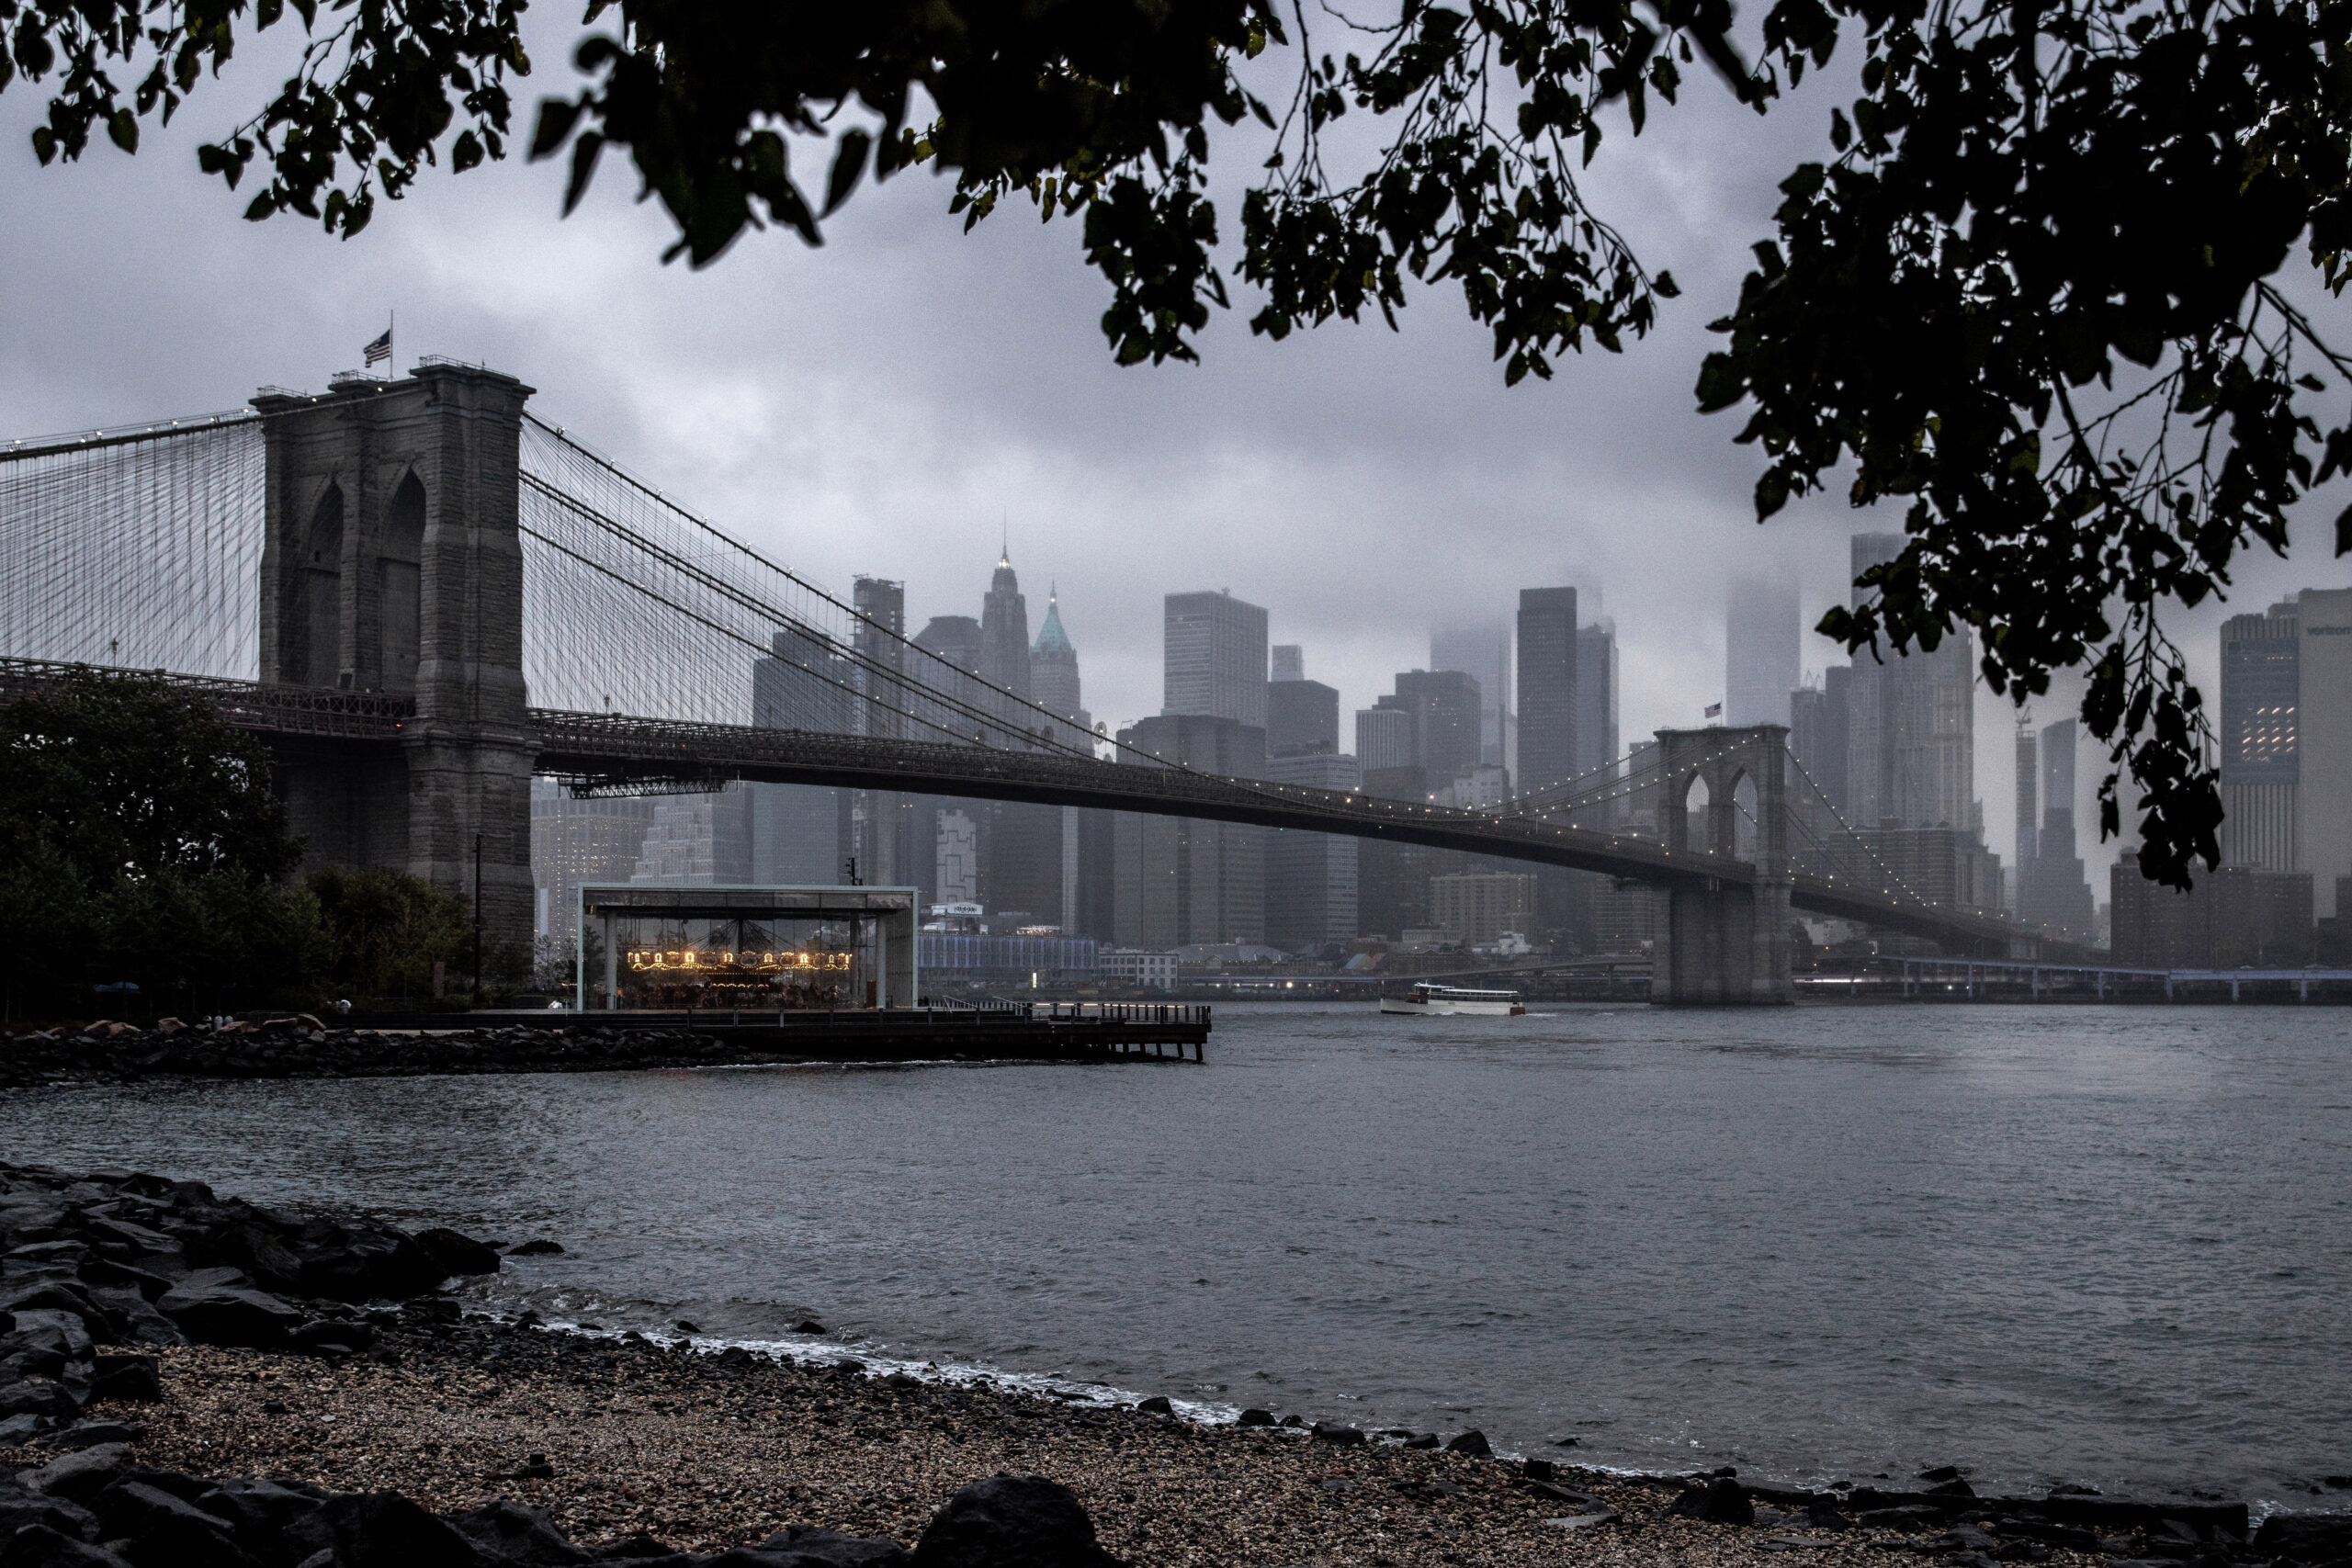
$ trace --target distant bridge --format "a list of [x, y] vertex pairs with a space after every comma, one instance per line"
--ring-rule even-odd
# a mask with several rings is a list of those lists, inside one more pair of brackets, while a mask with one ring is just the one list
[[[512, 941], [530, 921], [528, 779], [551, 774], [585, 792], [680, 791], [750, 780], [1166, 814], [1413, 844], [1598, 873], [1661, 890], [1657, 965], [1674, 999], [1734, 1003], [1788, 999], [1790, 908], [1917, 935], [1966, 953], [2058, 953], [2047, 938], [1996, 914], [1930, 901], [1890, 874], [1802, 778], [1777, 728], [1660, 732], [1657, 759], [1639, 772], [1623, 763], [1492, 808], [1467, 809], [1212, 773], [1106, 742], [933, 653], [759, 555], [523, 409], [532, 389], [483, 368], [427, 360], [403, 381], [351, 378], [322, 397], [267, 391], [244, 412], [0, 446], [0, 700], [53, 685], [74, 664], [175, 671], [164, 678], [208, 696], [232, 723], [272, 739], [295, 827], [319, 860], [401, 865], [447, 886], [469, 888], [480, 843], [484, 919]], [[739, 723], [752, 660], [784, 662], [825, 727], [781, 729]], [[1624, 803], [1636, 796], [1668, 803], [1637, 833]]]
[[[1759, 878], [1754, 863], [1703, 849], [1677, 851], [1644, 838], [1551, 823], [1536, 818], [1158, 767], [973, 746], [531, 708], [524, 715], [538, 773], [594, 789], [639, 784], [682, 787], [741, 780], [909, 792], [1173, 815], [1402, 842], [1571, 868], [1666, 887], [1753, 886]], [[411, 698], [155, 672], [172, 686], [206, 695], [234, 727], [286, 740], [401, 741], [419, 722]], [[1845, 887], [1831, 878], [1796, 874], [1788, 879], [1794, 908], [1958, 943], [2006, 948], [2021, 935], [2014, 921], [1924, 904], [1899, 892]], [[75, 667], [59, 662], [0, 658], [0, 703], [57, 687]]]

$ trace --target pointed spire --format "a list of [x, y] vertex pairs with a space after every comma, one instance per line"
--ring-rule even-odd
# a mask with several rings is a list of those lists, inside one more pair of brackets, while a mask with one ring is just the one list
[[1058, 617], [1057, 586], [1049, 583], [1048, 607], [1034, 647], [1034, 651], [1042, 652], [1075, 651]]

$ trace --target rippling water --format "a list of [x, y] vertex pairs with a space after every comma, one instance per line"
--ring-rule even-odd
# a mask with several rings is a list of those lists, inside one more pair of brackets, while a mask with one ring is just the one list
[[608, 1326], [693, 1318], [707, 1332], [768, 1339], [811, 1313], [871, 1348], [1384, 1426], [1485, 1429], [1500, 1446], [1534, 1453], [1573, 1436], [1578, 1459], [1645, 1467], [1728, 1462], [1782, 1477], [1905, 1475], [1936, 1462], [1973, 1463], [1979, 1490], [2076, 1482], [2138, 1494], [2194, 1487], [2309, 1504], [2309, 1478], [2352, 1467], [2352, 1010], [1932, 1007], [1698, 1014], [1570, 1010], [1517, 1020], [1378, 1019], [1357, 1008], [1221, 1008], [1206, 1067], [806, 1069], [68, 1089], [0, 1099], [0, 1156], [64, 1166], [125, 1162], [276, 1202], [359, 1206], [507, 1239], [551, 1235], [566, 1255], [514, 1261], [478, 1295]]

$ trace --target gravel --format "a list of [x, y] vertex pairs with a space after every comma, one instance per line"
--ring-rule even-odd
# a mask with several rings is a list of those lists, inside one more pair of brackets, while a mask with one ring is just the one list
[[[1540, 1491], [1514, 1461], [1380, 1441], [1338, 1449], [1294, 1429], [1210, 1427], [1159, 1414], [1082, 1405], [995, 1388], [882, 1380], [853, 1371], [674, 1348], [490, 1322], [433, 1323], [431, 1306], [382, 1314], [378, 1346], [365, 1357], [334, 1361], [209, 1345], [159, 1349], [163, 1402], [94, 1404], [89, 1416], [144, 1424], [135, 1448], [141, 1463], [214, 1477], [282, 1474], [343, 1491], [393, 1489], [443, 1513], [505, 1497], [548, 1508], [572, 1540], [590, 1546], [643, 1533], [694, 1551], [745, 1544], [797, 1523], [912, 1542], [941, 1503], [966, 1483], [995, 1473], [1042, 1474], [1074, 1489], [1112, 1552], [1136, 1564], [1672, 1564], [1679, 1568], [1862, 1562], [1915, 1540], [1891, 1531], [1747, 1528], [1663, 1516], [1677, 1484], [1562, 1467]], [[54, 1450], [0, 1450], [0, 1462], [42, 1463]], [[2061, 1568], [2103, 1561], [2062, 1551], [2047, 1560]]]

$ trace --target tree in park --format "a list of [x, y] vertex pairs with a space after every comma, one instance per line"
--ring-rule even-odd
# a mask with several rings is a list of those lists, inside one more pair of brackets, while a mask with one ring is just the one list
[[[1837, 483], [1855, 504], [1900, 506], [1908, 545], [1821, 627], [1854, 651], [1931, 649], [1963, 625], [1979, 634], [1984, 678], [2020, 700], [2086, 665], [2086, 723], [2110, 749], [2101, 829], [2119, 831], [2119, 775], [2139, 785], [2143, 867], [2176, 885], [2218, 857], [2219, 799], [2206, 710], [2159, 614], [2224, 592], [2241, 551], [2286, 549], [2290, 508], [2352, 462], [2346, 360], [2307, 312], [2351, 276], [2352, 0], [1769, 0], [1751, 56], [1736, 41], [1729, 0], [1407, 0], [1375, 24], [1274, 0], [878, 0], [867, 6], [744, 0], [590, 0], [574, 57], [585, 89], [539, 105], [526, 151], [568, 159], [567, 211], [611, 149], [624, 150], [677, 227], [673, 254], [707, 265], [748, 229], [778, 223], [809, 243], [860, 185], [927, 164], [947, 172], [967, 229], [1014, 198], [1078, 221], [1081, 250], [1112, 290], [1102, 328], [1121, 364], [1191, 359], [1212, 310], [1228, 307], [1209, 130], [1256, 122], [1262, 154], [1239, 195], [1238, 280], [1253, 291], [1252, 330], [1268, 335], [1405, 308], [1410, 281], [1455, 287], [1514, 384], [1589, 344], [1618, 353], [1678, 292], [1587, 199], [1579, 178], [1604, 143], [1697, 91], [1723, 92], [1758, 114], [1842, 51], [1860, 53], [1860, 96], [1829, 113], [1823, 156], [1787, 174], [1775, 223], [1697, 376], [1696, 399], [1762, 454], [1757, 515]], [[296, 211], [347, 237], [443, 156], [459, 173], [511, 151], [523, 0], [295, 1], [306, 49], [279, 92], [198, 153], [204, 170], [251, 194], [248, 218]], [[96, 131], [129, 152], [248, 36], [286, 20], [278, 0], [0, 0], [9, 73], [54, 85], [33, 145], [42, 160], [80, 157]], [[1357, 115], [1378, 126], [1359, 162], [1326, 151], [1333, 123]], [[2336, 524], [2337, 554], [2352, 549], [2351, 511]]]
[[11, 703], [0, 716], [0, 948], [9, 958], [0, 987], [9, 1011], [75, 1008], [96, 985], [134, 985], [140, 1011], [201, 1010], [257, 1004], [310, 1005], [334, 997], [424, 996], [435, 962], [454, 965], [469, 934], [469, 904], [401, 870], [321, 868], [298, 884], [288, 881], [302, 853], [272, 788], [267, 748], [225, 723], [209, 700], [144, 676], [79, 669], [42, 694]]
[[443, 891], [409, 874], [384, 868], [356, 870], [327, 866], [312, 874], [306, 883], [320, 909], [327, 971], [341, 991], [360, 998], [422, 998], [429, 994], [436, 964], [447, 972], [458, 969], [470, 929], [470, 908], [463, 897]]
[[171, 998], [175, 1007], [277, 998], [307, 982], [314, 965], [315, 918], [308, 895], [280, 883], [300, 853], [269, 785], [267, 753], [255, 741], [225, 725], [208, 701], [146, 678], [80, 671], [53, 689], [10, 704], [0, 731], [0, 944], [9, 955], [8, 1007], [73, 1006], [98, 984], [132, 984], [142, 1005]]

